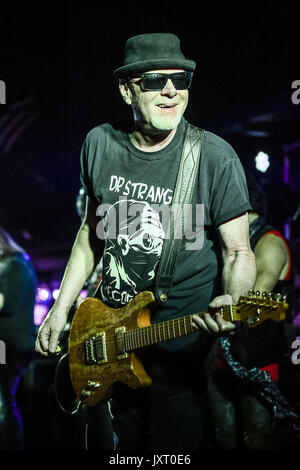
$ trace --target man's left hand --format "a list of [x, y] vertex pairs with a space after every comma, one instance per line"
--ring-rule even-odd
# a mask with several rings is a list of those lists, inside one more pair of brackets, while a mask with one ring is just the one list
[[215, 297], [209, 305], [210, 313], [204, 313], [203, 317], [201, 318], [194, 314], [193, 318], [192, 325], [198, 329], [202, 329], [210, 333], [220, 335], [229, 333], [233, 334], [236, 327], [233, 323], [225, 321], [222, 316], [222, 314], [218, 311], [222, 307], [226, 305], [233, 305], [233, 300], [230, 294], [225, 294], [220, 296]]

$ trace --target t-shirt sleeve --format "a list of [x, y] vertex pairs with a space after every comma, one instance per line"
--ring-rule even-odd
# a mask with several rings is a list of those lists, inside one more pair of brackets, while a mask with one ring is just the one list
[[212, 215], [215, 225], [217, 226], [252, 209], [249, 202], [249, 198], [247, 185], [244, 171], [241, 163], [236, 155], [225, 162], [223, 169], [220, 173], [218, 183], [215, 190], [211, 205]]
[[81, 184], [84, 189], [86, 194], [91, 197], [93, 196], [92, 185], [90, 178], [89, 169], [89, 148], [88, 137], [86, 137], [82, 145], [80, 156], [80, 165], [81, 169], [80, 176], [80, 180]]
[[25, 298], [27, 293], [28, 283], [28, 271], [25, 265], [17, 260], [12, 260], [14, 261], [9, 262], [2, 272], [0, 280], [0, 291], [4, 296], [4, 303], [3, 307], [0, 311], [0, 315], [12, 315], [19, 310], [21, 305]]

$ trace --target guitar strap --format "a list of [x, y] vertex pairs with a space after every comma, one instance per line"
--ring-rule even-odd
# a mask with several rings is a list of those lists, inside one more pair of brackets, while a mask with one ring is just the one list
[[183, 146], [183, 149], [177, 176], [170, 214], [168, 228], [162, 249], [161, 256], [155, 283], [155, 295], [156, 299], [160, 304], [164, 304], [169, 296], [172, 285], [177, 257], [181, 246], [183, 234], [185, 205], [191, 203], [196, 179], [197, 178], [202, 146], [204, 131], [197, 127], [187, 123], [187, 128]]

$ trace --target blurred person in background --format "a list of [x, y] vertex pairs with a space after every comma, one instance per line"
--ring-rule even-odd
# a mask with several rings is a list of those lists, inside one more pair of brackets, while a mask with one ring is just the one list
[[[252, 209], [248, 214], [250, 244], [255, 256], [257, 268], [257, 276], [254, 291], [279, 293], [287, 296], [287, 301], [290, 307], [284, 322], [276, 322], [269, 320], [256, 328], [250, 329], [241, 325], [237, 336], [232, 342], [235, 359], [248, 369], [258, 367], [270, 374], [274, 383], [278, 382], [279, 376], [279, 368], [278, 361], [286, 353], [296, 334], [292, 322], [291, 308], [294, 298], [294, 278], [291, 252], [287, 241], [282, 234], [267, 222], [266, 196], [262, 187], [257, 181], [252, 172], [245, 171], [249, 194], [249, 199]], [[209, 387], [208, 393], [217, 446], [222, 449], [235, 449], [241, 447], [252, 449], [268, 449], [273, 448], [272, 431], [274, 412], [274, 406], [260, 397], [255, 387], [245, 380], [234, 375], [230, 366], [227, 362], [219, 342], [215, 362], [215, 367]]]
[[23, 427], [22, 417], [16, 397], [17, 390], [22, 376], [33, 357], [36, 332], [34, 322], [34, 307], [37, 281], [34, 269], [27, 254], [1, 226], [0, 229], [0, 338], [5, 346], [5, 361], [1, 361], [0, 368], [0, 450], [24, 450]]

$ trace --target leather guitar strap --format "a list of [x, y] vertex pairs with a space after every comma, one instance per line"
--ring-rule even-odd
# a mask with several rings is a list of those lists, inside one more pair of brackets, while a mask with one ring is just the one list
[[160, 304], [164, 304], [169, 296], [172, 285], [177, 257], [182, 243], [184, 222], [184, 216], [185, 204], [191, 204], [195, 183], [198, 173], [204, 131], [188, 123], [185, 137], [181, 159], [177, 176], [169, 219], [169, 223], [162, 249], [161, 256], [155, 283], [155, 295], [156, 299]]

